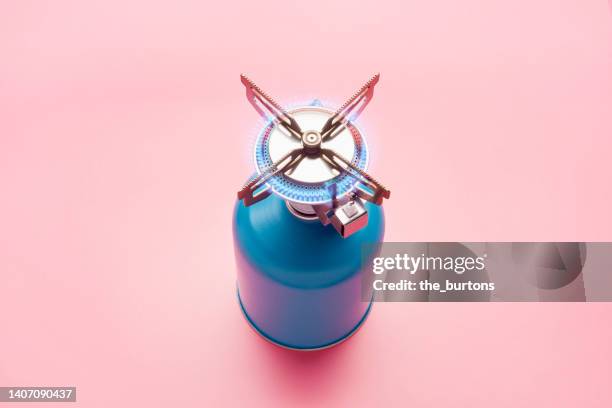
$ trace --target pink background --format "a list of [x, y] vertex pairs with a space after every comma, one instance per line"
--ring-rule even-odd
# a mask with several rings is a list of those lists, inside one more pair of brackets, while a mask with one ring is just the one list
[[77, 385], [79, 407], [299, 406], [304, 405], [350, 406], [380, 405], [478, 407], [554, 406], [610, 407], [612, 403], [612, 304], [377, 304], [363, 330], [341, 347], [305, 355], [276, 348], [256, 336], [243, 320], [235, 299], [235, 275], [231, 236], [231, 213], [236, 191], [253, 168], [249, 151], [260, 121], [244, 97], [238, 74], [244, 71], [285, 105], [318, 97], [338, 105], [374, 72], [382, 72], [375, 98], [359, 120], [372, 148], [372, 170], [394, 193], [385, 205], [388, 224], [386, 240], [612, 240], [612, 22], [609, 4], [603, 0], [325, 1], [172, 1], [2, 1], [0, 11], [0, 385]]

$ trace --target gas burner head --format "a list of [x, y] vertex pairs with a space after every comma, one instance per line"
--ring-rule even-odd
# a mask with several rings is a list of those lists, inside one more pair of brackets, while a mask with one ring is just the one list
[[366, 173], [368, 158], [367, 146], [361, 133], [353, 122], [372, 98], [374, 87], [380, 77], [376, 75], [371, 79], [339, 109], [335, 111], [322, 107], [317, 103], [288, 111], [284, 109], [245, 76], [240, 77], [245, 86], [248, 99], [262, 117], [270, 121], [258, 138], [255, 148], [255, 159], [257, 174], [237, 194], [247, 207], [267, 197], [273, 192], [287, 201], [289, 209], [298, 217], [306, 219], [319, 218], [324, 225], [331, 223], [343, 237], [347, 237], [367, 224], [367, 212], [363, 204], [363, 199], [379, 205], [384, 198], [389, 198], [391, 192]]
[[350, 157], [352, 164], [362, 170], [367, 168], [367, 149], [360, 132], [352, 123], [344, 127], [333, 137], [322, 140], [321, 135], [317, 129], [321, 129], [326, 121], [333, 115], [334, 111], [318, 106], [305, 106], [288, 112], [304, 130], [300, 141], [292, 136], [278, 123], [271, 122], [260, 135], [255, 145], [255, 161], [258, 174], [263, 173], [277, 162], [292, 152], [301, 148], [304, 156], [292, 168], [269, 179], [266, 184], [279, 196], [294, 203], [311, 204], [323, 204], [331, 201], [329, 189], [330, 183], [336, 183], [339, 197], [353, 190], [357, 180], [345, 171], [346, 165], [341, 164], [342, 170], [330, 165], [321, 152], [327, 150], [336, 152], [344, 157]]

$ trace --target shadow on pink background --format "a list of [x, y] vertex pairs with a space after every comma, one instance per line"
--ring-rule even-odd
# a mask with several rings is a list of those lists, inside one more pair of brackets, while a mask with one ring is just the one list
[[609, 4], [604, 1], [519, 1], [235, 2], [6, 1], [0, 8], [0, 386], [76, 385], [79, 407], [142, 406], [350, 406], [382, 405], [478, 407], [553, 406], [611, 407], [612, 330], [609, 304], [377, 304], [363, 329], [340, 348], [302, 355], [276, 348], [255, 335], [244, 321], [237, 306], [230, 218], [236, 191], [253, 168], [250, 148], [261, 122], [244, 97], [238, 74], [244, 71], [281, 102], [288, 105], [317, 97], [337, 106], [374, 72], [382, 72], [375, 98], [359, 120], [372, 150], [372, 170], [394, 193], [385, 205], [388, 241], [612, 240], [612, 163], [612, 24]]

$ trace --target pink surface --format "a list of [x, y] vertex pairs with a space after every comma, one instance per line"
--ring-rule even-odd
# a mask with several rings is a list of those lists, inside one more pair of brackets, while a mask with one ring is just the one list
[[312, 354], [298, 354], [273, 347], [255, 335], [243, 320], [235, 299], [235, 277], [230, 225], [235, 192], [252, 169], [250, 147], [260, 121], [245, 99], [237, 74], [246, 72], [284, 104], [318, 97], [337, 105], [374, 72], [382, 72], [375, 98], [359, 120], [373, 150], [372, 171], [394, 191], [387, 205], [387, 240], [612, 240], [612, 79], [612, 21], [608, 2], [583, 0], [326, 2], [132, 2], [110, 1], [2, 2], [0, 14], [0, 385], [77, 385], [79, 407], [299, 406], [303, 405], [350, 406], [380, 405], [478, 407], [552, 406], [610, 407], [612, 403], [612, 304], [377, 304], [362, 331], [340, 347]]

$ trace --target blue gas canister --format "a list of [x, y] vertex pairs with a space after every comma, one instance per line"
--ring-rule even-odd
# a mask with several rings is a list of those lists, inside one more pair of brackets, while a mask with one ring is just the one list
[[371, 307], [371, 301], [362, 298], [361, 285], [363, 259], [376, 256], [376, 244], [382, 241], [384, 230], [384, 216], [380, 205], [391, 193], [366, 172], [368, 161], [367, 145], [363, 136], [354, 121], [371, 99], [379, 76], [375, 75], [336, 112], [316, 103], [286, 111], [244, 75], [240, 77], [249, 101], [268, 122], [256, 141], [254, 154], [256, 173], [239, 192], [233, 220], [234, 242], [237, 266], [238, 298], [245, 316], [254, 329], [267, 339], [281, 346], [302, 350], [319, 349], [339, 343], [356, 331], [365, 319]]

